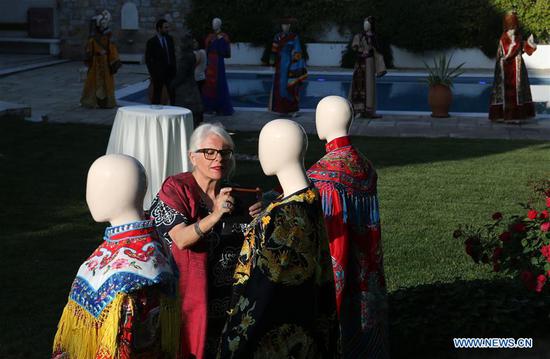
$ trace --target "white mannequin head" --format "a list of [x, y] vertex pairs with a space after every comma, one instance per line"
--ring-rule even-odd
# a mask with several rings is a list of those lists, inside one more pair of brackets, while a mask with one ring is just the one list
[[282, 23], [284, 24], [281, 24], [281, 28], [283, 32], [288, 33], [290, 31], [290, 27], [291, 25], [286, 23]]
[[111, 154], [100, 157], [93, 163], [88, 172], [86, 194], [86, 200], [92, 216], [96, 222], [109, 222], [114, 226], [141, 220], [143, 216], [143, 201], [147, 187], [147, 182], [145, 170], [139, 161], [130, 156], [119, 154]]
[[101, 14], [96, 16], [95, 17], [96, 22], [96, 26], [102, 30], [107, 29], [109, 26], [111, 19], [111, 15], [108, 10], [103, 10]]
[[339, 96], [327, 96], [320, 101], [317, 106], [315, 115], [317, 132], [319, 139], [329, 142], [336, 138], [346, 136], [348, 133], [353, 117], [353, 110], [351, 105], [347, 99]]
[[219, 31], [221, 28], [222, 24], [222, 20], [219, 18], [214, 18], [212, 21], [212, 29], [215, 31]]
[[370, 31], [371, 29], [371, 24], [369, 20], [367, 19], [369, 18], [365, 18], [364, 20], [363, 27], [364, 31]]
[[304, 165], [304, 156], [307, 149], [307, 136], [303, 128], [297, 123], [293, 121], [284, 119], [276, 119], [266, 124], [262, 129], [259, 136], [259, 146], [258, 153], [260, 162], [263, 172], [267, 175], [277, 175], [277, 176], [285, 194], [288, 195], [308, 186], [308, 182], [305, 174]]

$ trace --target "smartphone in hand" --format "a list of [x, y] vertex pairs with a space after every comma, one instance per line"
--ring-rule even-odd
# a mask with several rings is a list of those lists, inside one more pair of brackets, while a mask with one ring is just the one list
[[240, 217], [244, 217], [245, 222], [249, 222], [251, 218], [249, 214], [249, 207], [261, 200], [261, 191], [257, 188], [232, 187], [231, 195], [235, 200], [235, 204], [234, 208], [232, 212], [232, 216]]

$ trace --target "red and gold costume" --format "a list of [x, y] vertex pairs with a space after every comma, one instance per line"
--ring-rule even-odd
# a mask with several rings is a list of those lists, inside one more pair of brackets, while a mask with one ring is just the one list
[[497, 59], [494, 74], [493, 86], [489, 111], [489, 119], [495, 121], [516, 121], [535, 116], [535, 107], [532, 99], [528, 75], [526, 67], [522, 57], [523, 52], [530, 55], [535, 51], [535, 48], [521, 38], [521, 34], [516, 31], [515, 37], [512, 39], [506, 31], [519, 28], [516, 13], [508, 13], [504, 19], [504, 31], [500, 39], [497, 54]]

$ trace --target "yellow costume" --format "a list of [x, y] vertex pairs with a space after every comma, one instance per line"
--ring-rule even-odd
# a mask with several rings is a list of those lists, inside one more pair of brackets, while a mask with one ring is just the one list
[[120, 62], [117, 49], [115, 45], [111, 43], [110, 38], [111, 34], [109, 33], [100, 34], [89, 38], [86, 48], [86, 63], [88, 67], [87, 77], [80, 102], [85, 107], [95, 108], [99, 107], [106, 108], [112, 108], [116, 106], [114, 82], [114, 73], [120, 66]]

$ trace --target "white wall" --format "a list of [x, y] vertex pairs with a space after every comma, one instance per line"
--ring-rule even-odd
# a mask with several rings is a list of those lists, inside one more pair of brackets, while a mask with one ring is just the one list
[[[453, 55], [451, 65], [455, 66], [460, 63], [465, 62], [464, 68], [471, 69], [493, 69], [495, 65], [494, 59], [488, 58], [478, 49], [460, 49], [448, 50], [441, 52], [426, 52], [423, 54], [415, 54], [397, 47], [392, 46], [395, 68], [401, 68], [424, 69], [423, 60], [432, 66], [433, 58], [441, 54]], [[346, 46], [346, 43], [308, 43], [307, 48], [309, 56], [308, 66], [330, 66], [339, 67], [342, 53]], [[259, 47], [254, 47], [248, 43], [231, 43], [232, 58], [226, 60], [226, 64], [239, 65], [261, 65], [261, 59], [263, 48]], [[524, 55], [525, 63], [529, 69], [550, 69], [550, 45], [539, 45], [537, 51], [531, 56]]]
[[[310, 43], [306, 45], [309, 56], [308, 65], [311, 66], [339, 66], [343, 50], [345, 49], [346, 44], [337, 43], [329, 44]], [[264, 49], [261, 47], [255, 47], [248, 43], [231, 43], [231, 58], [225, 61], [226, 64], [237, 65], [261, 65], [261, 59]]]
[[[426, 52], [422, 54], [415, 54], [405, 50], [392, 46], [395, 68], [424, 68], [423, 60], [431, 67], [434, 57], [444, 54], [449, 58], [452, 54], [451, 66], [456, 66], [463, 62], [466, 64], [462, 68], [479, 69], [493, 69], [495, 65], [495, 60], [484, 55], [482, 51], [478, 49], [454, 49], [438, 52]], [[531, 56], [523, 55], [527, 68], [532, 69], [550, 69], [550, 45], [539, 45], [536, 51]]]
[[494, 60], [490, 59], [484, 55], [482, 51], [478, 49], [452, 49], [444, 51], [433, 51], [425, 52], [422, 54], [413, 53], [403, 49], [393, 46], [391, 46], [393, 54], [393, 63], [396, 68], [425, 68], [424, 61], [430, 66], [433, 66], [433, 59], [441, 55], [446, 55], [448, 60], [452, 55], [451, 66], [456, 66], [461, 63], [465, 62], [463, 68], [489, 69], [494, 68], [495, 64]]
[[255, 47], [248, 43], [242, 43], [231, 43], [231, 58], [225, 60], [225, 64], [236, 65], [261, 65], [261, 59], [263, 52], [263, 47]]
[[314, 43], [307, 43], [307, 50], [309, 57], [307, 64], [310, 66], [340, 66], [340, 62], [342, 57], [342, 53], [345, 49], [347, 44], [341, 44], [334, 43], [330, 44]]
[[523, 55], [527, 68], [540, 69], [550, 69], [550, 45], [539, 45], [536, 51], [531, 56]]

